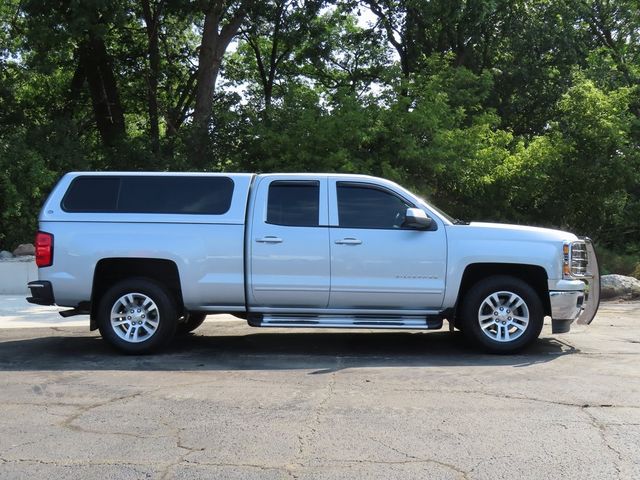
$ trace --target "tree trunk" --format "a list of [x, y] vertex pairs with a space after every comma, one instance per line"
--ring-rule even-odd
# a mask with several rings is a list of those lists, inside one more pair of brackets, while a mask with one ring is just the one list
[[199, 51], [199, 60], [196, 86], [195, 105], [193, 119], [196, 126], [205, 128], [211, 116], [215, 86], [223, 57], [230, 42], [237, 33], [246, 13], [246, 0], [241, 3], [231, 19], [220, 28], [224, 11], [225, 0], [215, 0], [210, 3], [210, 7], [206, 13], [202, 39]]
[[193, 121], [198, 126], [206, 125], [211, 113], [214, 90], [221, 62], [221, 58], [218, 54], [220, 45], [219, 24], [221, 19], [222, 7], [222, 1], [215, 1], [205, 17], [204, 28], [199, 53], [198, 72], [197, 70], [196, 84], [195, 107]]
[[148, 42], [149, 69], [147, 79], [148, 114], [149, 118], [149, 132], [152, 151], [157, 155], [160, 149], [159, 118], [158, 93], [158, 83], [160, 68], [159, 35], [159, 29], [160, 13], [162, 6], [162, 0], [157, 6], [156, 11], [152, 10], [151, 5], [149, 0], [144, 0], [142, 4]]
[[108, 147], [113, 145], [118, 139], [123, 137], [125, 133], [125, 121], [122, 107], [110, 57], [106, 49], [103, 39], [95, 36], [91, 36], [79, 45], [80, 56], [79, 60], [83, 65], [92, 100], [93, 109], [97, 127], [103, 144]]
[[73, 113], [74, 107], [84, 85], [86, 78], [86, 74], [82, 56], [78, 54], [81, 52], [76, 52], [77, 65], [69, 87], [68, 97], [62, 110], [63, 116], [71, 117]]
[[191, 161], [194, 166], [203, 169], [206, 165], [209, 124], [212, 112], [214, 94], [216, 81], [220, 70], [222, 59], [230, 42], [237, 33], [245, 17], [248, 0], [243, 0], [227, 22], [222, 25], [226, 4], [225, 0], [212, 0], [205, 14], [204, 26], [201, 44], [199, 50], [199, 59], [195, 91], [195, 103], [193, 115], [193, 130], [189, 141]]

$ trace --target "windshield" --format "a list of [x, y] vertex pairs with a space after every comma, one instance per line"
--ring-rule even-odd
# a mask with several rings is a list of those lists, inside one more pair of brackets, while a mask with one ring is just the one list
[[431, 203], [427, 203], [424, 199], [420, 198], [419, 199], [424, 206], [430, 209], [435, 211], [441, 216], [446, 219], [450, 222], [454, 224], [458, 224], [459, 220], [452, 217], [440, 209], [436, 207], [432, 204]]
[[397, 184], [394, 184], [396, 188], [402, 190], [412, 198], [418, 200], [422, 205], [428, 209], [436, 212], [439, 216], [452, 224], [457, 225], [468, 225], [469, 222], [457, 219], [452, 217], [430, 203], [428, 203], [422, 198], [416, 195], [412, 192], [401, 186]]
[[434, 203], [428, 203], [422, 198], [418, 199], [421, 201], [424, 206], [433, 210], [440, 216], [445, 218], [455, 225], [456, 225], [464, 223], [466, 224], [467, 222], [458, 219], [453, 217], [447, 213], [444, 212], [437, 207], [432, 204]]

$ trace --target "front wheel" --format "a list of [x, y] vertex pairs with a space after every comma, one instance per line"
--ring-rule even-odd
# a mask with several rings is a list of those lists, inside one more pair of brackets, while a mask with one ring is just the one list
[[542, 303], [536, 291], [527, 283], [517, 278], [508, 276], [494, 276], [476, 283], [467, 293], [462, 303], [463, 332], [471, 341], [485, 350], [492, 353], [514, 353], [530, 344], [539, 336], [543, 326], [544, 314]]
[[117, 283], [104, 294], [98, 306], [98, 324], [102, 337], [119, 350], [131, 354], [143, 354], [152, 352], [166, 345], [173, 337], [176, 331], [177, 317], [175, 301], [165, 288], [152, 280], [144, 278], [131, 278]]

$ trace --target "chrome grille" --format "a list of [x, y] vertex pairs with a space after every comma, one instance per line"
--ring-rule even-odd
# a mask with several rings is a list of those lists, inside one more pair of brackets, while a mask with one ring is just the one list
[[588, 258], [587, 249], [585, 242], [579, 241], [581, 242], [573, 242], [571, 246], [570, 266], [571, 270], [571, 275], [575, 277], [583, 277], [587, 275]]

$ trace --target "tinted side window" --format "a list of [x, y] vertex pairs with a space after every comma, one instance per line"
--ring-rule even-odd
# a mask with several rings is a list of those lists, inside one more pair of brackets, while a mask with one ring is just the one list
[[62, 208], [69, 212], [85, 212], [191, 214], [220, 215], [225, 213], [230, 209], [233, 193], [234, 182], [227, 177], [151, 176], [83, 176], [73, 180], [62, 202]]
[[319, 225], [319, 197], [320, 193], [319, 182], [315, 181], [273, 181], [269, 187], [267, 213], [267, 223], [289, 226], [302, 226], [311, 227]]
[[400, 228], [404, 220], [408, 204], [397, 196], [389, 192], [375, 188], [363, 186], [345, 185], [338, 184], [337, 188], [339, 223], [339, 227], [352, 228], [366, 228], [389, 229]]
[[116, 210], [120, 179], [119, 177], [79, 177], [73, 180], [62, 201], [62, 207], [65, 211], [74, 212], [113, 212]]
[[118, 207], [118, 212], [129, 213], [161, 213], [221, 215], [229, 211], [233, 192], [233, 181], [226, 177], [135, 177], [131, 176], [122, 178]]

